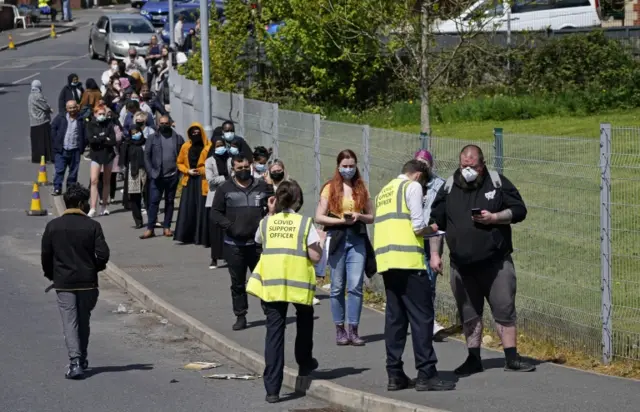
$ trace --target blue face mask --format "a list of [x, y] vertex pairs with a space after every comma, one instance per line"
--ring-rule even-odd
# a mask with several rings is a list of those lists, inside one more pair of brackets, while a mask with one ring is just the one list
[[347, 168], [339, 167], [339, 172], [343, 179], [350, 180], [355, 176], [356, 172], [356, 168]]
[[223, 146], [215, 148], [215, 154], [218, 155], [223, 155], [227, 152], [227, 148]]
[[142, 133], [138, 132], [139, 133], [134, 133], [136, 134], [131, 135], [132, 140], [140, 140], [142, 136]]
[[239, 154], [239, 149], [235, 147], [230, 147], [229, 150], [230, 154], [234, 156], [235, 156]]
[[255, 166], [254, 165], [256, 171], [260, 173], [264, 173], [266, 170], [266, 165], [258, 163], [256, 163]]

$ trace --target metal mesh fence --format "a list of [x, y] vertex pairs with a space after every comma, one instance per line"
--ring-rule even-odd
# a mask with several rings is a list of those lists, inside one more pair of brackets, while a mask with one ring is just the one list
[[[527, 333], [576, 350], [599, 356], [609, 344], [615, 357], [640, 360], [640, 195], [640, 128], [611, 128], [610, 182], [606, 182], [602, 161], [602, 140], [506, 134], [498, 133], [495, 142], [472, 141], [432, 136], [427, 144], [434, 156], [436, 172], [445, 179], [457, 168], [460, 148], [468, 144], [477, 144], [483, 149], [487, 165], [497, 168], [518, 188], [528, 207], [527, 220], [513, 227], [514, 259], [518, 276], [517, 304], [520, 328]], [[278, 109], [277, 104], [246, 99], [241, 95], [212, 91], [213, 127], [225, 120], [235, 121], [237, 134], [245, 137], [251, 146], [263, 145], [274, 149], [274, 156], [283, 160], [291, 177], [300, 182], [305, 198], [302, 214], [313, 216], [322, 185], [335, 173], [337, 153], [348, 148], [356, 152], [359, 167], [368, 183], [372, 198], [391, 179], [399, 174], [402, 166], [422, 144], [418, 135], [323, 120], [317, 115]], [[201, 121], [201, 86], [172, 73], [171, 110], [178, 127], [184, 130], [191, 121]], [[457, 315], [448, 280], [438, 283], [437, 305], [438, 315], [454, 323]], [[606, 260], [611, 260], [611, 334], [607, 328], [608, 306], [605, 295]], [[610, 218], [611, 253], [602, 252], [607, 236], [603, 236], [603, 217]], [[610, 200], [602, 204], [602, 188], [611, 187]]]
[[611, 202], [610, 206], [612, 255], [611, 295], [612, 299], [613, 352], [615, 356], [636, 360], [640, 359], [640, 252], [638, 248], [640, 241], [640, 127], [613, 127], [611, 132]]

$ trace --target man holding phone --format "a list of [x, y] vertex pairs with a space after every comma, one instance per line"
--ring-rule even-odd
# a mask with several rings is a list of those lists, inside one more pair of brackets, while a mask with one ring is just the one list
[[[468, 356], [464, 363], [454, 371], [457, 375], [466, 376], [483, 371], [480, 354], [483, 326], [482, 320], [485, 299], [489, 302], [506, 357], [505, 371], [534, 371], [536, 367], [522, 360], [517, 351], [516, 310], [515, 306], [516, 280], [514, 265], [511, 256], [513, 251], [511, 225], [523, 221], [527, 214], [526, 206], [516, 187], [506, 178], [494, 171], [487, 169], [482, 151], [477, 145], [468, 145], [461, 150], [459, 167], [440, 190], [433, 203], [431, 217], [441, 230], [446, 231], [446, 239], [450, 252], [451, 286], [463, 327], [468, 349]], [[431, 253], [430, 266], [437, 271], [442, 272], [442, 261], [435, 248], [437, 240], [431, 238]]]

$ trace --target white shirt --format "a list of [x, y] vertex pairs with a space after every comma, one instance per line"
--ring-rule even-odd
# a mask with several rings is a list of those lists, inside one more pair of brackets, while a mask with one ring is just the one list
[[[426, 222], [424, 220], [422, 199], [423, 201], [423, 190], [421, 185], [417, 182], [411, 181], [407, 186], [405, 193], [405, 200], [410, 213], [413, 230], [418, 231], [427, 226]], [[404, 180], [409, 180], [406, 175], [402, 174], [397, 177]]]
[[183, 44], [185, 39], [184, 36], [183, 28], [183, 24], [180, 20], [175, 24], [174, 31], [174, 42], [180, 46], [184, 45]]
[[104, 71], [101, 77], [102, 87], [101, 85], [101, 90], [103, 94], [103, 96], [106, 91], [106, 88], [109, 84], [110, 78], [116, 73], [110, 69]]
[[136, 58], [132, 60], [129, 56], [122, 60], [125, 64], [126, 69], [128, 74], [133, 70], [129, 67], [134, 65], [137, 69], [141, 74], [141, 75], [145, 75], [147, 70], [146, 62], [145, 62], [144, 58], [140, 56], [136, 56]]
[[[309, 231], [307, 238], [307, 246], [310, 246], [316, 243], [320, 243], [320, 237], [314, 225], [312, 224]], [[262, 244], [263, 242], [261, 231], [259, 226], [258, 230], [256, 232], [254, 240], [258, 244]], [[287, 213], [296, 214], [292, 209], [286, 209], [282, 212]], [[262, 220], [266, 219], [269, 217], [262, 218]], [[263, 222], [261, 220], [260, 226]]]

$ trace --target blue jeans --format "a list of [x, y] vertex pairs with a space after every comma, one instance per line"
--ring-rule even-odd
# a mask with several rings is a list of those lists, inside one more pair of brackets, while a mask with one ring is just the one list
[[54, 185], [54, 190], [62, 190], [66, 169], [69, 168], [69, 171], [67, 179], [67, 187], [71, 184], [77, 182], [78, 172], [80, 164], [80, 160], [81, 154], [79, 149], [75, 149], [71, 150], [63, 150], [54, 154], [54, 164], [55, 168]]
[[155, 179], [149, 179], [149, 191], [148, 220], [147, 230], [154, 231], [160, 204], [164, 193], [165, 205], [165, 211], [163, 224], [163, 228], [168, 229], [170, 228], [174, 212], [174, 202], [178, 184], [179, 174], [177, 173], [170, 177], [158, 177]]
[[71, 20], [72, 18], [70, 0], [62, 0], [63, 21], [64, 20]]
[[363, 236], [354, 233], [348, 229], [343, 243], [336, 251], [333, 255], [329, 255], [328, 263], [331, 269], [331, 280], [330, 301], [333, 320], [336, 325], [345, 324], [345, 285], [347, 293], [347, 323], [351, 325], [358, 325], [362, 311], [363, 299], [363, 285], [366, 254], [365, 240]]
[[429, 256], [425, 256], [425, 262], [427, 269], [427, 274], [430, 282], [432, 294], [433, 304], [434, 309], [435, 307], [436, 293], [436, 283], [438, 274], [430, 267], [430, 258]]

